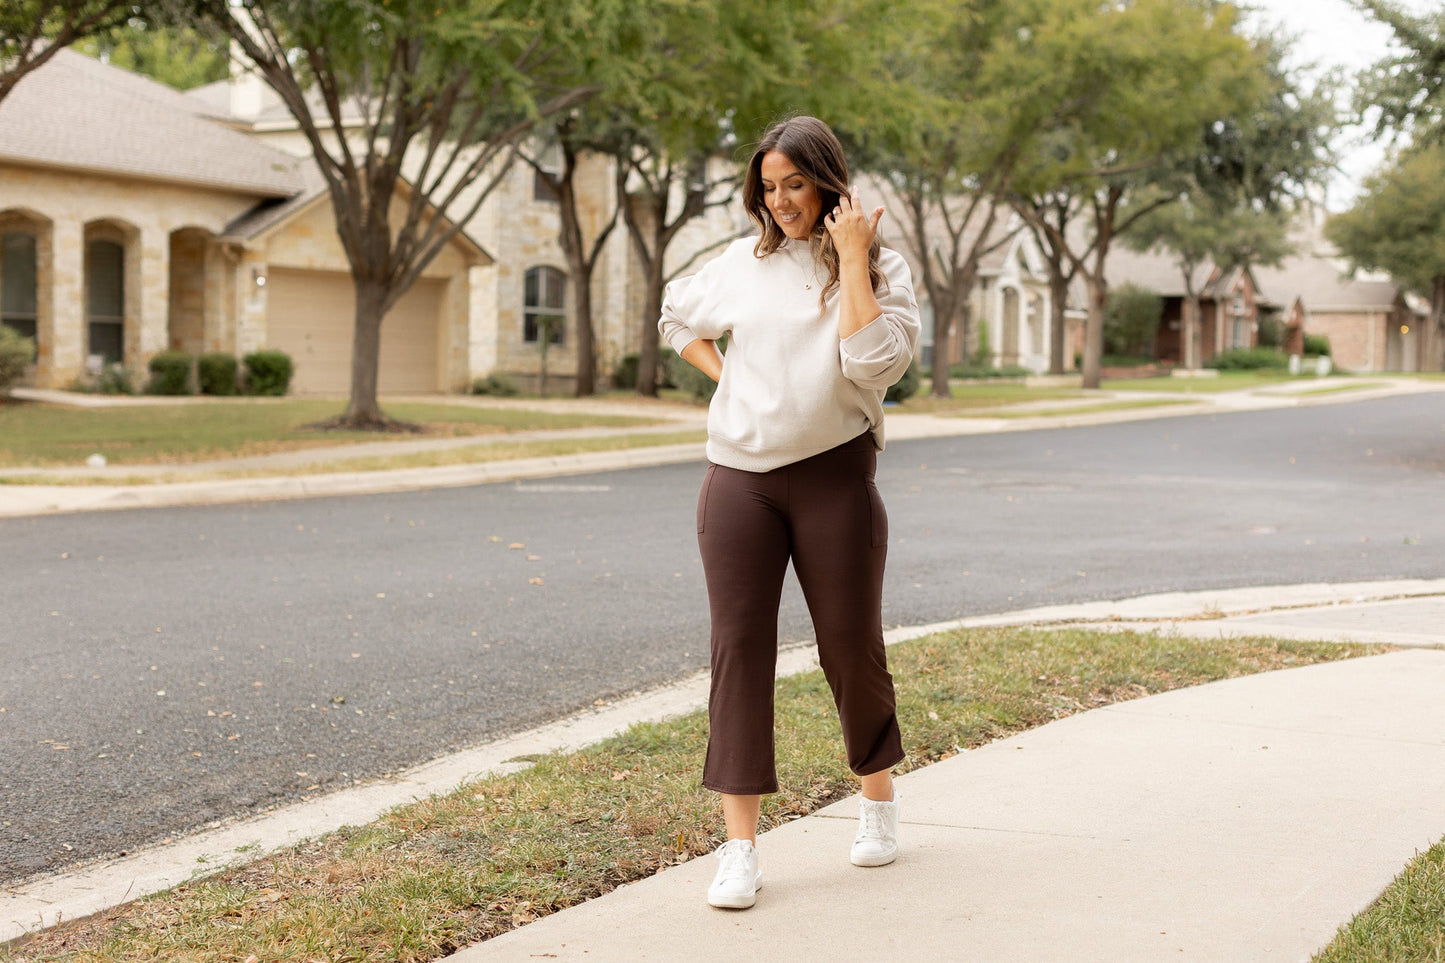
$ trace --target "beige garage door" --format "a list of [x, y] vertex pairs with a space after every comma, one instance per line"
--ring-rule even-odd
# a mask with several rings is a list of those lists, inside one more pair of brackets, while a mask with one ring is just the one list
[[[354, 300], [351, 278], [333, 273], [273, 269], [268, 276], [268, 347], [287, 352], [296, 366], [291, 388], [296, 394], [345, 394], [349, 393]], [[441, 281], [421, 281], [413, 286], [382, 322], [379, 385], [380, 393], [422, 393], [439, 391]]]

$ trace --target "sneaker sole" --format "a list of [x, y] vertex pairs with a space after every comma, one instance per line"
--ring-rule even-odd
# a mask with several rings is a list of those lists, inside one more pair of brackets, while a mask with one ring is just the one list
[[761, 873], [755, 881], [754, 895], [733, 897], [714, 897], [709, 894], [708, 901], [709, 905], [716, 908], [729, 909], [747, 909], [755, 905], [756, 899], [755, 892], [761, 888], [762, 884]]
[[896, 861], [898, 855], [896, 851], [884, 856], [875, 856], [867, 857], [851, 856], [850, 859], [853, 865], [861, 867], [877, 867], [891, 864]]

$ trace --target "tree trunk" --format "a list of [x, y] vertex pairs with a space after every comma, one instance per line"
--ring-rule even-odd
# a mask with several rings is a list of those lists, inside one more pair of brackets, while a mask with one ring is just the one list
[[385, 284], [354, 275], [355, 308], [353, 334], [351, 385], [349, 405], [339, 421], [348, 427], [367, 429], [383, 428], [389, 421], [381, 412], [378, 401], [380, 334], [385, 294]]
[[1083, 348], [1082, 371], [1084, 389], [1096, 389], [1100, 387], [1104, 320], [1107, 297], [1107, 285], [1101, 273], [1097, 275], [1086, 274], [1085, 279], [1088, 291], [1088, 308]]
[[596, 356], [595, 335], [592, 323], [591, 280], [593, 264], [583, 265], [579, 262], [573, 265], [574, 312], [577, 341], [576, 345], [577, 359], [575, 397], [592, 396], [596, 391]]
[[930, 299], [934, 306], [933, 352], [931, 361], [932, 377], [931, 397], [946, 399], [952, 397], [949, 382], [949, 358], [952, 327], [955, 320], [951, 302], [930, 291]]
[[665, 284], [661, 259], [652, 259], [643, 265], [646, 285], [639, 357], [637, 390], [639, 394], [648, 397], [657, 397], [658, 384], [665, 372], [660, 372], [660, 334], [658, 323], [660, 317]]
[[[636, 391], [644, 397], [656, 397], [659, 377], [660, 334], [658, 327], [665, 284], [663, 251], [667, 200], [666, 195], [647, 193], [638, 196], [636, 208], [630, 198], [623, 201], [623, 211], [634, 253], [641, 267], [645, 286], [643, 315], [641, 323]], [[619, 195], [623, 188], [623, 177], [619, 174]]]
[[1186, 370], [1198, 370], [1202, 363], [1201, 324], [1200, 326], [1201, 308], [1199, 295], [1193, 290], [1188, 291], [1183, 303], [1181, 325], [1181, 360]]
[[1421, 355], [1423, 362], [1420, 370], [1431, 371], [1445, 371], [1445, 356], [1442, 356], [1442, 346], [1445, 346], [1445, 274], [1433, 278], [1430, 318], [1425, 327], [1425, 336], [1422, 340]]
[[1072, 365], [1065, 366], [1065, 353], [1067, 349], [1066, 334], [1066, 314], [1069, 280], [1063, 273], [1061, 259], [1051, 254], [1049, 258], [1049, 282], [1051, 306], [1050, 355], [1050, 373], [1056, 375], [1064, 374]]

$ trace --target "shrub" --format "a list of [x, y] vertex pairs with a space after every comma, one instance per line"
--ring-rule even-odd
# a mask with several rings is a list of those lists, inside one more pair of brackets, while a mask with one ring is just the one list
[[245, 388], [246, 394], [260, 396], [282, 396], [287, 393], [293, 372], [293, 365], [291, 357], [283, 352], [275, 350], [262, 350], [247, 355], [242, 359], [246, 371]]
[[510, 397], [518, 394], [519, 390], [515, 382], [507, 375], [494, 372], [483, 378], [478, 378], [473, 381], [470, 392], [474, 395], [485, 395], [499, 397]]
[[16, 381], [24, 374], [25, 370], [34, 359], [36, 354], [36, 344], [34, 339], [22, 335], [4, 324], [0, 324], [0, 395], [7, 394]]
[[1123, 284], [1109, 291], [1104, 320], [1104, 340], [1105, 354], [1136, 355], [1149, 354], [1163, 314], [1163, 300], [1157, 293], [1134, 284]]
[[921, 375], [916, 363], [912, 363], [897, 383], [888, 389], [885, 394], [884, 402], [901, 402], [913, 396], [918, 392], [921, 381]]
[[640, 355], [636, 353], [630, 353], [622, 356], [612, 375], [612, 383], [614, 388], [625, 390], [631, 390], [637, 388], [637, 379], [640, 360]]
[[131, 372], [121, 362], [112, 362], [104, 365], [98, 372], [84, 374], [76, 378], [69, 386], [70, 390], [85, 393], [109, 395], [133, 395], [137, 393], [135, 389]]
[[201, 394], [220, 396], [232, 396], [238, 394], [238, 361], [233, 355], [222, 352], [211, 352], [200, 355], [197, 365], [197, 377], [198, 389]]
[[1257, 344], [1262, 347], [1268, 347], [1279, 348], [1284, 344], [1285, 328], [1283, 321], [1276, 315], [1266, 315], [1259, 318], [1257, 329]]
[[148, 365], [150, 376], [145, 389], [147, 394], [174, 396], [192, 394], [191, 379], [192, 358], [188, 353], [180, 351], [165, 351], [153, 356]]
[[1303, 350], [1305, 355], [1331, 356], [1331, 348], [1329, 338], [1325, 335], [1304, 333], [1303, 338]]
[[1230, 370], [1266, 370], [1275, 369], [1284, 370], [1288, 368], [1288, 358], [1281, 352], [1272, 348], [1260, 348], [1237, 348], [1222, 352], [1206, 363], [1206, 367], [1223, 371]]

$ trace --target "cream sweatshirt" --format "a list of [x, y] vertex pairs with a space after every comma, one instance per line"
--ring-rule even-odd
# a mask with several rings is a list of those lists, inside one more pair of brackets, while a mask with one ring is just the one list
[[871, 431], [876, 449], [884, 449], [882, 400], [886, 391], [902, 377], [912, 360], [922, 326], [907, 264], [895, 250], [883, 248], [878, 261], [887, 283], [876, 295], [883, 313], [846, 339], [838, 337], [839, 299], [836, 289], [821, 308], [819, 298], [827, 273], [812, 255], [808, 242], [789, 239], [765, 259], [754, 256], [755, 236], [736, 241], [696, 274], [668, 284], [658, 328], [666, 342], [680, 354], [691, 341], [729, 335], [721, 378], [709, 409], [707, 456], [714, 463], [746, 471], [765, 472], [811, 457]]

